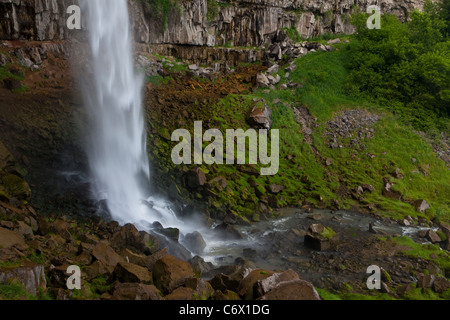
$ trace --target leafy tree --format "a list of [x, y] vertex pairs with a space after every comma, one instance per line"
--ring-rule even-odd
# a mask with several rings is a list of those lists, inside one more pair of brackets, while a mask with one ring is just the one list
[[352, 95], [363, 95], [373, 98], [412, 124], [419, 129], [448, 126], [448, 118], [450, 114], [450, 41], [448, 32], [449, 20], [445, 20], [449, 13], [448, 6], [449, 0], [444, 0], [437, 4], [428, 1], [423, 12], [413, 11], [409, 22], [402, 23], [394, 15], [386, 15], [382, 17], [381, 29], [369, 30], [366, 25], [368, 15], [359, 12], [352, 16], [352, 22], [356, 28], [356, 43], [349, 49], [353, 52], [349, 63], [350, 73], [345, 87]]

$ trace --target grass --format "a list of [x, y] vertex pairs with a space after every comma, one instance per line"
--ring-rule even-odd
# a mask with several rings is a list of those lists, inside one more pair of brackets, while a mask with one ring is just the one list
[[418, 258], [419, 257], [426, 260], [432, 261], [441, 269], [444, 274], [450, 270], [450, 254], [448, 251], [442, 250], [439, 246], [431, 244], [419, 244], [414, 242], [411, 238], [404, 236], [400, 237], [391, 238], [393, 242], [399, 245], [403, 245], [410, 248], [403, 251], [402, 252], [403, 255], [414, 258]]
[[[245, 219], [250, 218], [261, 199], [273, 197], [266, 188], [272, 184], [279, 184], [285, 187], [271, 203], [276, 206], [296, 206], [307, 201], [314, 206], [333, 207], [337, 199], [341, 209], [350, 209], [354, 204], [374, 205], [377, 214], [396, 219], [402, 219], [407, 215], [430, 219], [437, 218], [441, 221], [450, 221], [450, 202], [450, 171], [424, 140], [395, 116], [365, 98], [349, 96], [344, 87], [348, 74], [346, 67], [350, 56], [349, 44], [335, 45], [336, 51], [311, 53], [296, 60], [297, 69], [286, 80], [283, 66], [278, 72], [282, 80], [280, 84], [290, 81], [301, 84], [302, 88], [275, 89], [271, 90], [257, 89], [247, 94], [230, 94], [205, 108], [204, 118], [209, 120], [209, 127], [218, 129], [223, 133], [230, 128], [241, 128], [245, 131], [250, 127], [245, 117], [256, 104], [253, 99], [263, 98], [272, 111], [272, 128], [280, 130], [280, 160], [278, 173], [273, 176], [251, 176], [242, 170], [242, 166], [223, 165], [201, 166], [206, 169], [208, 180], [218, 176], [224, 176], [229, 184], [224, 191], [212, 190], [213, 197], [207, 201], [211, 207], [226, 207]], [[380, 119], [374, 126], [375, 134], [373, 138], [361, 140], [363, 145], [358, 147], [330, 149], [323, 136], [328, 121], [343, 111], [361, 109], [378, 115]], [[296, 119], [293, 107], [306, 107], [318, 125], [311, 135], [313, 142], [312, 146], [304, 141], [305, 135]], [[352, 190], [363, 184], [371, 184], [376, 191], [367, 193], [357, 199], [339, 196], [338, 191], [342, 184]], [[157, 151], [160, 161], [168, 162], [163, 165], [169, 171], [177, 169], [170, 161], [170, 144], [151, 138], [156, 145], [161, 145], [161, 149]], [[394, 184], [393, 189], [402, 193], [402, 201], [382, 196], [383, 177], [388, 177]], [[425, 214], [416, 212], [411, 203], [418, 199], [424, 199], [432, 206]], [[404, 174], [404, 179], [396, 179], [391, 174], [398, 167]], [[326, 166], [322, 161], [327, 158], [333, 159], [332, 165]], [[374, 158], [368, 157], [366, 153], [375, 154]], [[416, 158], [418, 162], [412, 163], [411, 158]], [[259, 170], [261, 165], [256, 165], [254, 169]], [[315, 155], [316, 149], [320, 156]]]

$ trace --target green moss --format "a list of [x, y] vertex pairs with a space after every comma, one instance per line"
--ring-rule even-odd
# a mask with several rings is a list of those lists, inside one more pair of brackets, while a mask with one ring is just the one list
[[[406, 256], [415, 258], [419, 257], [423, 259], [432, 261], [440, 268], [445, 272], [445, 270], [450, 270], [450, 254], [448, 251], [442, 250], [439, 246], [431, 244], [419, 244], [415, 243], [412, 239], [406, 236], [401, 237], [396, 237], [391, 240], [397, 244], [406, 246], [410, 248], [401, 252]], [[433, 259], [430, 255], [436, 256], [438, 259]]]
[[324, 229], [320, 234], [321, 237], [329, 240], [338, 234], [329, 227], [324, 227]]
[[425, 289], [421, 288], [416, 288], [407, 292], [404, 296], [405, 299], [412, 300], [442, 300], [438, 293], [433, 292], [430, 288]]

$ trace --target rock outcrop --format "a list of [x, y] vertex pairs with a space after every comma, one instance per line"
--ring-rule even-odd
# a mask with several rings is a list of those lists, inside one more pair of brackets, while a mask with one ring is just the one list
[[[140, 43], [203, 46], [219, 46], [228, 45], [244, 47], [256, 47], [272, 43], [274, 35], [283, 28], [292, 29], [302, 37], [306, 38], [326, 33], [350, 33], [354, 31], [349, 21], [350, 14], [357, 8], [364, 10], [375, 1], [360, 0], [356, 1], [346, 0], [337, 2], [328, 0], [313, 1], [305, 0], [241, 0], [230, 2], [221, 1], [221, 5], [207, 0], [175, 0], [170, 11], [163, 16], [150, 4], [146, 4], [136, 0], [128, 0], [135, 41]], [[67, 8], [77, 2], [66, 0], [0, 0], [0, 39], [15, 40], [60, 40], [70, 38], [80, 33], [76, 30], [68, 30], [66, 23], [71, 13], [67, 13]], [[409, 11], [422, 8], [424, 0], [401, 1], [383, 0], [377, 2], [383, 13], [392, 13], [404, 20]]]

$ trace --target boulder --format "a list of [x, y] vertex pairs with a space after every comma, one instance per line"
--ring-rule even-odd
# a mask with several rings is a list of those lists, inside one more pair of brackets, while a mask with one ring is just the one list
[[22, 235], [16, 232], [0, 227], [0, 248], [9, 249], [14, 248], [18, 249], [22, 251], [26, 250], [28, 247], [26, 244]]
[[91, 255], [97, 260], [101, 261], [105, 265], [107, 269], [113, 271], [116, 266], [119, 262], [125, 262], [123, 258], [119, 255], [108, 245], [100, 242], [93, 249]]
[[183, 242], [188, 249], [192, 252], [197, 255], [201, 255], [206, 247], [206, 243], [202, 236], [198, 231], [194, 231], [193, 233], [186, 234], [183, 240]]
[[418, 276], [418, 280], [417, 285], [418, 288], [431, 288], [435, 280], [435, 276], [433, 275], [425, 275], [423, 274]]
[[185, 283], [185, 287], [192, 289], [194, 297], [198, 300], [206, 300], [210, 298], [214, 294], [214, 290], [210, 283], [202, 279], [196, 278], [188, 278]]
[[161, 292], [153, 285], [149, 285], [140, 283], [117, 283], [114, 289], [113, 294], [111, 298], [113, 300], [163, 300]]
[[396, 292], [397, 292], [398, 295], [403, 296], [409, 292], [410, 291], [415, 289], [415, 288], [412, 283], [408, 283], [408, 284], [403, 285], [398, 288]]
[[391, 189], [393, 185], [392, 183], [385, 179], [384, 183], [384, 187], [382, 191], [382, 195], [386, 197], [398, 200], [400, 200], [402, 196], [401, 192], [397, 191]]
[[309, 228], [304, 238], [304, 244], [309, 247], [315, 250], [322, 251], [328, 250], [332, 248], [336, 243], [336, 233], [329, 228], [325, 228], [322, 224], [312, 224]]
[[299, 279], [298, 273], [290, 269], [280, 273], [276, 273], [262, 280], [257, 281], [254, 287], [254, 294], [256, 298], [263, 296], [280, 284], [281, 282], [295, 280]]
[[17, 221], [16, 225], [15, 226], [14, 231], [20, 234], [25, 238], [28, 239], [32, 239], [34, 238], [34, 234], [32, 228], [27, 224], [23, 221]]
[[296, 279], [297, 280], [285, 281], [280, 283], [259, 299], [264, 300], [322, 300], [312, 284], [304, 280]]
[[449, 289], [450, 287], [450, 281], [445, 278], [438, 276], [436, 276], [432, 285], [433, 290], [438, 293], [442, 293]]
[[269, 191], [274, 194], [278, 194], [279, 193], [285, 189], [285, 186], [276, 184], [272, 184], [270, 185], [269, 186]]
[[267, 77], [264, 73], [258, 73], [256, 77], [256, 83], [257, 87], [261, 88], [265, 88], [269, 87], [270, 83], [269, 79]]
[[119, 262], [115, 268], [113, 274], [116, 280], [123, 282], [127, 282], [134, 283], [132, 282], [145, 283], [151, 283], [152, 279], [152, 276], [148, 269], [132, 263], [123, 262]]
[[87, 279], [92, 279], [96, 278], [100, 276], [105, 276], [103, 277], [109, 278], [114, 270], [114, 268], [110, 266], [105, 264], [102, 260], [97, 260], [92, 263], [92, 264], [88, 266], [83, 270], [87, 277]]
[[272, 122], [271, 115], [272, 117], [272, 111], [265, 103], [264, 106], [257, 104], [251, 111], [248, 117], [248, 121], [250, 125], [251, 125], [256, 129], [265, 129], [270, 130]]
[[134, 225], [129, 223], [122, 227], [111, 236], [109, 243], [118, 253], [121, 249], [126, 248], [139, 253], [142, 252], [146, 252], [147, 247], [140, 233]]
[[186, 183], [188, 187], [193, 189], [204, 186], [206, 182], [207, 181], [205, 173], [199, 168], [193, 168], [186, 173]]
[[338, 38], [334, 39], [332, 39], [327, 41], [327, 44], [331, 45], [336, 44], [340, 44], [341, 42], [342, 41]]
[[426, 210], [430, 208], [430, 207], [426, 200], [421, 199], [414, 201], [414, 207], [416, 211], [423, 213], [425, 213]]
[[430, 242], [435, 243], [441, 242], [443, 240], [440, 237], [434, 230], [431, 229], [427, 231], [425, 238], [429, 240]]
[[178, 287], [184, 284], [185, 280], [189, 278], [194, 277], [194, 273], [192, 267], [188, 262], [180, 260], [171, 255], [167, 255], [157, 261], [154, 266], [152, 272], [153, 281], [157, 288], [161, 290], [163, 293], [167, 294], [171, 292]]
[[277, 64], [276, 64], [272, 65], [272, 66], [268, 68], [267, 73], [271, 75], [274, 74], [278, 73], [279, 71], [279, 65]]
[[375, 189], [372, 185], [368, 184], [363, 184], [362, 187], [365, 192], [370, 192], [370, 193], [374, 191]]
[[215, 232], [216, 230], [219, 236], [225, 239], [232, 240], [237, 240], [242, 239], [242, 236], [238, 230], [232, 225], [226, 223], [222, 223], [214, 228]]
[[214, 266], [211, 262], [206, 262], [203, 258], [199, 256], [196, 256], [189, 260], [189, 261], [194, 271], [197, 275], [201, 275], [210, 271]]
[[0, 284], [5, 284], [11, 281], [15, 281], [23, 285], [27, 293], [35, 296], [42, 290], [46, 290], [46, 284], [47, 284], [43, 265], [35, 264], [30, 263], [19, 267], [0, 270]]
[[223, 273], [219, 273], [214, 276], [210, 281], [210, 283], [215, 290], [220, 290], [218, 291], [226, 292], [227, 290], [236, 291], [240, 285], [240, 280], [242, 279], [239, 279], [231, 275], [228, 275]]
[[179, 300], [186, 301], [193, 300], [197, 300], [195, 295], [195, 291], [193, 289], [185, 287], [178, 287], [169, 294], [165, 296], [165, 300]]
[[69, 224], [63, 220], [59, 219], [57, 219], [51, 224], [50, 229], [50, 231], [55, 233], [60, 236], [67, 241], [69, 241], [73, 240], [72, 236], [69, 230]]
[[[239, 284], [238, 289], [237, 287], [237, 292], [243, 299], [248, 300], [253, 300], [258, 297], [255, 293], [254, 288], [258, 281], [261, 281], [273, 275], [274, 273], [273, 271], [264, 269], [255, 269], [250, 272]], [[231, 287], [227, 289], [233, 290]]]

